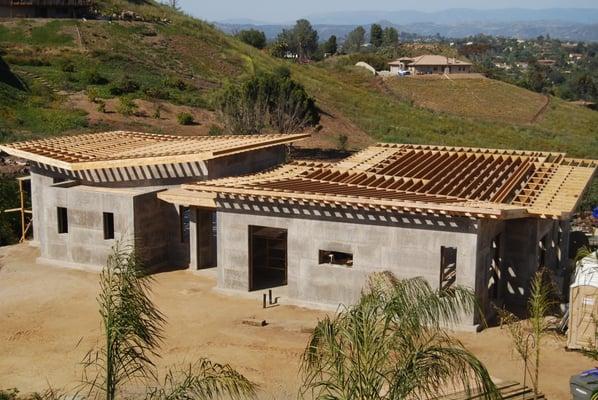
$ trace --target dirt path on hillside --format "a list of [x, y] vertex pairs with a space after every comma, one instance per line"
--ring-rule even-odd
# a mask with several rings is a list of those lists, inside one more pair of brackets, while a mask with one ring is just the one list
[[530, 122], [532, 124], [536, 123], [540, 118], [546, 111], [548, 108], [550, 104], [550, 97], [549, 95], [545, 95], [545, 101], [543, 105], [542, 106], [533, 117]]
[[[324, 313], [285, 305], [266, 310], [262, 310], [260, 300], [219, 294], [212, 290], [215, 281], [213, 271], [199, 275], [182, 270], [155, 275], [154, 299], [168, 321], [158, 367], [192, 361], [204, 355], [218, 362], [228, 362], [262, 387], [261, 399], [296, 399], [299, 361], [309, 336], [307, 332]], [[38, 251], [24, 244], [0, 249], [0, 302], [0, 388], [17, 387], [24, 393], [46, 389], [49, 382], [55, 388], [71, 388], [79, 381], [81, 371], [79, 363], [83, 357], [98, 341], [100, 331], [99, 318], [95, 299], [98, 290], [97, 273], [34, 264]], [[485, 363], [493, 376], [500, 379], [521, 381], [521, 365], [511, 351], [510, 341], [505, 331], [493, 327], [479, 334], [460, 333], [456, 336]], [[563, 343], [551, 342], [545, 346], [542, 359], [541, 389], [551, 400], [568, 398], [568, 377], [595, 364], [577, 353], [563, 351]], [[269, 321], [270, 325], [261, 328], [244, 325], [241, 320], [252, 317]]]

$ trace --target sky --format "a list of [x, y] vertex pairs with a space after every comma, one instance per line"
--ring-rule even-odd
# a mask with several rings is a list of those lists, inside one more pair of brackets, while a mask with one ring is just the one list
[[400, 2], [396, 0], [378, 0], [374, 2], [366, 2], [360, 0], [221, 0], [180, 0], [181, 7], [190, 14], [199, 18], [210, 21], [217, 21], [235, 19], [250, 19], [258, 21], [279, 23], [291, 21], [314, 14], [339, 11], [382, 10], [395, 11], [405, 9], [411, 9], [421, 11], [436, 11], [451, 8], [563, 8], [597, 8], [596, 0], [499, 0], [491, 1], [469, 0], [428, 0], [424, 2]]

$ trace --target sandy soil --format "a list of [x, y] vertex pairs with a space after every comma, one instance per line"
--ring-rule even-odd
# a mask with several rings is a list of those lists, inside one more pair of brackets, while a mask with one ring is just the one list
[[[299, 358], [309, 336], [305, 331], [324, 313], [286, 305], [264, 310], [258, 298], [233, 297], [214, 292], [213, 270], [197, 275], [183, 270], [156, 274], [154, 289], [155, 301], [168, 319], [159, 367], [192, 361], [204, 355], [217, 362], [228, 362], [262, 386], [262, 399], [295, 399], [298, 382]], [[50, 382], [53, 387], [71, 388], [79, 381], [81, 368], [78, 363], [97, 342], [100, 328], [95, 298], [98, 290], [97, 273], [35, 264], [37, 250], [27, 245], [0, 248], [0, 388], [17, 387], [23, 392], [45, 390]], [[460, 334], [456, 335], [488, 366], [493, 376], [501, 379], [522, 381], [521, 366], [512, 352], [508, 335], [499, 328], [491, 328], [479, 334]], [[571, 375], [592, 367], [593, 363], [577, 353], [565, 352], [563, 342], [554, 341], [547, 344], [544, 353], [541, 387], [550, 399], [568, 399], [568, 380]], [[270, 324], [262, 328], [248, 326], [241, 323], [244, 318], [266, 319]]]

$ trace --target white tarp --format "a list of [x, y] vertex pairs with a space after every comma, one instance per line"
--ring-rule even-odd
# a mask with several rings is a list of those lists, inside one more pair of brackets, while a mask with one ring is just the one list
[[586, 286], [590, 286], [598, 288], [598, 252], [594, 252], [580, 261], [577, 266], [575, 278], [571, 286], [572, 287]]

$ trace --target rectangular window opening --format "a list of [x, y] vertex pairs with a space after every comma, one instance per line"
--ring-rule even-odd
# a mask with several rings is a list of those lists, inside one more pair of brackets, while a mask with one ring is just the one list
[[456, 281], [456, 277], [457, 248], [441, 246], [440, 285], [440, 290], [442, 291], [450, 289], [455, 285]]
[[191, 212], [189, 207], [183, 207], [179, 207], [180, 239], [181, 243], [188, 243], [189, 241], [190, 226]]
[[353, 267], [353, 254], [344, 252], [324, 250], [319, 250], [319, 264], [328, 264], [344, 266], [349, 267]]
[[68, 213], [67, 208], [61, 207], [57, 207], [57, 221], [58, 233], [60, 234], [64, 234], [68, 233]]
[[114, 213], [104, 212], [103, 215], [103, 221], [104, 239], [107, 240], [113, 239], [115, 238], [114, 227]]

